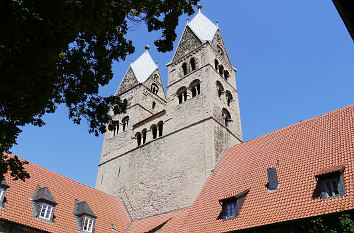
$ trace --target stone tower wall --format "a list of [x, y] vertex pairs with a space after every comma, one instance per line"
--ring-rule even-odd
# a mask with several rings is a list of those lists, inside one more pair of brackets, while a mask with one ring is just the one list
[[[241, 142], [242, 138], [237, 89], [236, 88], [235, 71], [230, 62], [220, 34], [217, 41], [201, 44], [195, 36], [191, 35], [191, 30], [186, 29], [175, 55], [168, 67], [168, 81], [166, 99], [152, 94], [149, 89], [153, 80], [149, 78], [146, 82], [122, 94], [122, 99], [129, 97], [132, 105], [127, 114], [132, 114], [132, 121], [129, 126], [129, 132], [124, 132], [113, 139], [108, 137], [109, 131], [105, 136], [101, 159], [96, 184], [96, 188], [113, 195], [122, 197], [134, 219], [140, 218], [184, 207], [191, 205], [199, 193], [205, 181], [226, 149], [230, 146]], [[151, 129], [151, 125], [157, 125], [163, 121], [163, 135], [153, 139]], [[200, 94], [193, 97], [190, 85], [195, 80], [200, 80]], [[134, 135], [147, 130], [146, 143], [139, 146]], [[221, 76], [215, 66], [215, 59], [230, 73], [228, 78]], [[188, 94], [187, 100], [180, 103], [178, 97], [179, 90], [185, 86]], [[223, 111], [229, 111], [232, 120], [226, 125]], [[219, 97], [216, 81], [221, 84], [225, 92]], [[228, 106], [225, 91], [231, 93], [233, 99]], [[188, 74], [184, 74], [182, 66], [183, 62], [188, 64]], [[157, 101], [159, 105], [156, 109], [151, 109], [151, 101]], [[195, 59], [196, 69], [192, 71], [191, 58]], [[182, 52], [181, 48], [188, 49], [187, 53]], [[220, 53], [220, 48], [224, 49], [224, 53]]]

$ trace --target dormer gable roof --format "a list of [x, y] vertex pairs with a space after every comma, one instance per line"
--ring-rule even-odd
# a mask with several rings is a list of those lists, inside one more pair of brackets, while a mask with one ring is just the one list
[[76, 216], [87, 215], [94, 217], [96, 217], [92, 210], [91, 209], [86, 201], [78, 202], [76, 199], [75, 201], [75, 206], [74, 213]]
[[36, 189], [35, 193], [32, 198], [33, 201], [38, 201], [43, 200], [49, 202], [53, 204], [57, 204], [57, 203], [51, 193], [48, 187], [40, 188], [39, 184]]
[[0, 186], [7, 187], [7, 188], [10, 187], [5, 178], [1, 181]]
[[204, 43], [207, 41], [212, 42], [218, 28], [216, 25], [203, 14], [202, 14], [200, 10], [197, 14], [187, 25], [200, 40]]
[[136, 61], [132, 62], [130, 66], [138, 82], [141, 83], [145, 82], [150, 76], [158, 67], [157, 65], [153, 60], [151, 56], [148, 51], [147, 49]]

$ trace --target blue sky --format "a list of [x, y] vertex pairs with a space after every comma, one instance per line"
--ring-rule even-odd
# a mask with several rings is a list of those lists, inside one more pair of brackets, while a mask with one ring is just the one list
[[[218, 21], [231, 61], [238, 70], [236, 78], [239, 97], [244, 141], [248, 140], [306, 119], [314, 117], [354, 103], [354, 44], [331, 0], [294, 1], [274, 0], [270, 1], [258, 0], [241, 1], [237, 0], [206, 0], [201, 2], [203, 6], [202, 11], [213, 22]], [[29, 161], [90, 186], [94, 186], [102, 146], [103, 136], [96, 137], [88, 134], [87, 124], [75, 125], [68, 118], [67, 110], [60, 105], [56, 113], [44, 116], [46, 125], [40, 128], [31, 126], [25, 126], [16, 146], [12, 149], [13, 153]], [[150, 54], [158, 63], [165, 86], [167, 82], [167, 70], [165, 66], [171, 59], [174, 51], [162, 54], [157, 51], [152, 42], [159, 37], [158, 33], [147, 33], [146, 25], [142, 24], [132, 28], [126, 38], [132, 39], [137, 51], [124, 61], [113, 65], [114, 77], [109, 84], [101, 89], [101, 94], [107, 96], [115, 92], [132, 59], [137, 59], [143, 51], [146, 44], [151, 45]], [[178, 37], [174, 44], [176, 46], [189, 16], [182, 16], [177, 31]]]

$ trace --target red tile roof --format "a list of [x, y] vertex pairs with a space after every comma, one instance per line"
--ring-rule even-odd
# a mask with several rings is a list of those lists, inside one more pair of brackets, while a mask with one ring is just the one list
[[[64, 233], [69, 232], [78, 232], [77, 226], [73, 215], [74, 209], [75, 199], [82, 201], [86, 201], [94, 213], [97, 217], [95, 225], [95, 232], [101, 233], [125, 232], [130, 222], [130, 218], [121, 200], [117, 198], [77, 182], [34, 164], [30, 163], [25, 166], [26, 170], [32, 177], [24, 182], [19, 180], [15, 181], [6, 174], [6, 180], [10, 186], [6, 193], [6, 198], [5, 209], [0, 208], [0, 218], [34, 228], [50, 232]], [[57, 203], [54, 213], [54, 223], [45, 222], [34, 217], [32, 209], [32, 204], [31, 199], [38, 184], [42, 188], [47, 186]], [[118, 231], [111, 230], [110, 222], [114, 224]]]
[[174, 228], [178, 225], [179, 221], [183, 215], [184, 212], [185, 214], [187, 210], [186, 208], [184, 209], [178, 210], [166, 213], [153, 216], [134, 221], [130, 227], [129, 228], [128, 232], [131, 233], [142, 233], [151, 231], [160, 226], [163, 226], [161, 230], [158, 232], [174, 232], [167, 230]]
[[[324, 213], [331, 213], [339, 211], [344, 207], [348, 209], [354, 209], [354, 104], [343, 108], [293, 125], [229, 148], [215, 171], [209, 178], [193, 205], [189, 208], [188, 213], [178, 232], [224, 232], [254, 227], [298, 219], [320, 215]], [[316, 176], [320, 170], [345, 165], [344, 175], [346, 196], [324, 200], [313, 196], [316, 185]], [[250, 189], [238, 217], [228, 220], [217, 220], [221, 210], [220, 200], [233, 196], [247, 189]], [[270, 193], [266, 187], [267, 181], [267, 169], [270, 165], [276, 168], [280, 187]]]

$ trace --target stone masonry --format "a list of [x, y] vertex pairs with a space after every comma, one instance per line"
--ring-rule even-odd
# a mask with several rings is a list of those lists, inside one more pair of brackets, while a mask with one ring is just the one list
[[[127, 101], [127, 110], [125, 114], [113, 116], [113, 120], [119, 126], [113, 131], [108, 131], [105, 135], [96, 183], [96, 188], [105, 192], [123, 199], [133, 219], [137, 219], [189, 206], [193, 203], [206, 180], [227, 148], [232, 145], [242, 142], [242, 136], [238, 96], [236, 85], [235, 69], [231, 64], [219, 28], [200, 12], [186, 26], [174, 56], [168, 66], [168, 75], [167, 92], [165, 93], [159, 70], [155, 65], [147, 51], [130, 66], [116, 94], [123, 100]], [[148, 72], [145, 76], [139, 73], [139, 68]]]

